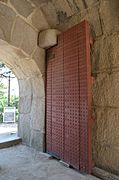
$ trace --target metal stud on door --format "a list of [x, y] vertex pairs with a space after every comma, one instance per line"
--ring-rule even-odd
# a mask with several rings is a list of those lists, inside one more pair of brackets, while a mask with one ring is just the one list
[[83, 22], [77, 25], [65, 32], [58, 36], [58, 45], [47, 50], [47, 93], [46, 97], [47, 101], [46, 116], [46, 138], [47, 152], [63, 160], [68, 163], [75, 168], [82, 171], [89, 173], [91, 172], [92, 165], [91, 148], [91, 126], [92, 128], [91, 119], [91, 81], [90, 58], [90, 45], [89, 38], [90, 40], [89, 29], [89, 25], [87, 21], [83, 21]]

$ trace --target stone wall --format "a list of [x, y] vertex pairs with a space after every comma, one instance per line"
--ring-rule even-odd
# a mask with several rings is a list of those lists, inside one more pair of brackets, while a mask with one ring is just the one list
[[85, 19], [89, 21], [91, 29], [91, 33], [93, 37], [94, 43], [91, 49], [92, 75], [94, 78], [94, 82], [92, 90], [93, 94], [93, 107], [92, 105], [94, 122], [93, 133], [93, 158], [96, 165], [100, 167], [118, 174], [119, 172], [119, 128], [118, 111], [119, 105], [118, 101], [119, 95], [118, 96], [119, 76], [118, 62], [119, 54], [119, 15], [118, 11], [119, 7], [119, 0], [41, 0], [0, 0], [0, 39], [5, 40], [0, 42], [0, 57], [13, 71], [19, 79], [20, 91], [20, 117], [19, 132], [25, 143], [31, 146], [38, 148], [43, 149], [44, 119], [44, 90], [45, 68], [45, 53], [44, 49], [38, 47], [38, 35], [40, 31], [51, 28], [55, 28], [61, 31], [64, 31]]
[[[92, 75], [94, 79], [92, 90], [93, 98], [93, 102], [92, 106], [94, 123], [93, 128], [93, 158], [95, 165], [106, 170], [119, 174], [119, 111], [119, 96], [118, 92], [119, 86], [119, 40], [119, 15], [118, 11], [119, 7], [119, 0], [99, 0], [80, 1], [76, 0], [74, 1], [70, 0], [64, 1], [59, 0], [57, 1], [48, 1], [47, 6], [45, 3], [42, 7], [42, 11], [44, 12], [46, 18], [51, 26], [56, 28], [62, 31], [64, 31], [85, 19], [89, 20], [91, 30], [91, 34], [93, 38], [93, 45], [91, 48], [91, 57], [92, 71]], [[50, 12], [52, 8], [52, 13]]]
[[95, 79], [94, 81], [93, 90], [93, 106], [94, 122], [93, 141], [94, 145], [93, 148], [93, 153], [94, 159], [95, 161], [98, 166], [108, 170], [116, 173], [119, 174], [119, 96], [118, 92], [119, 86], [119, 67], [118, 63], [119, 57], [119, 36], [118, 32], [113, 32], [112, 34], [105, 36], [103, 36], [94, 43], [93, 60], [93, 75]]

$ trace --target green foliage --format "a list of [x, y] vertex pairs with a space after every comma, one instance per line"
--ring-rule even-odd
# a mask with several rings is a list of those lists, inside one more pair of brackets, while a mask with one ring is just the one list
[[4, 106], [6, 106], [7, 102], [7, 97], [5, 95], [7, 94], [5, 92], [6, 88], [3, 83], [0, 83], [0, 123], [2, 123], [3, 118], [3, 114]]
[[16, 107], [16, 109], [18, 109], [19, 103], [19, 97], [17, 96], [13, 96], [12, 95], [10, 104], [12, 107]]
[[19, 107], [19, 97], [17, 96], [12, 96], [11, 99], [10, 106], [12, 107], [16, 107], [16, 123], [18, 121], [18, 117], [19, 113], [18, 109]]
[[[3, 115], [4, 107], [8, 106], [7, 105], [7, 101], [6, 90], [7, 89], [2, 82], [1, 84], [0, 82], [0, 123], [4, 122], [3, 121]], [[18, 111], [19, 101], [19, 97], [16, 96], [12, 96], [11, 99], [10, 106], [12, 107], [16, 107], [16, 121], [18, 121], [18, 116], [19, 112]]]
[[0, 83], [0, 100], [5, 94], [5, 90], [8, 88], [6, 87], [5, 87], [3, 83]]

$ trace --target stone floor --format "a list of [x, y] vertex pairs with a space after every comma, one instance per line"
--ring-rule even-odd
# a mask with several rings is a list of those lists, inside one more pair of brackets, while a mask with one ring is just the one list
[[23, 145], [20, 145], [12, 147], [5, 149], [1, 149], [0, 152], [0, 180], [99, 180], [93, 176], [83, 175], [76, 171], [72, 169], [68, 168], [64, 166], [57, 160], [50, 158], [49, 155], [39, 152], [31, 148], [27, 147]]

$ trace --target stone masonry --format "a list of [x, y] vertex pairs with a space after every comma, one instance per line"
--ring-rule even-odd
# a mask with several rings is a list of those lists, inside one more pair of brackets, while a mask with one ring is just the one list
[[20, 92], [20, 106], [19, 129], [19, 134], [22, 138], [24, 143], [37, 149], [43, 150], [45, 114], [45, 92], [44, 88], [45, 76], [45, 53], [44, 46], [39, 47], [38, 38], [40, 33], [45, 30], [52, 29], [56, 29], [60, 31], [64, 31], [85, 19], [89, 21], [91, 29], [91, 34], [93, 38], [93, 44], [91, 48], [92, 76], [94, 80], [92, 89], [93, 99], [93, 103], [92, 107], [94, 124], [93, 129], [93, 156], [94, 162], [97, 166], [115, 173], [119, 174], [119, 105], [119, 97], [118, 93], [119, 83], [119, 37], [119, 0], [38, 0], [0, 0], [0, 58], [13, 72], [18, 77]]

